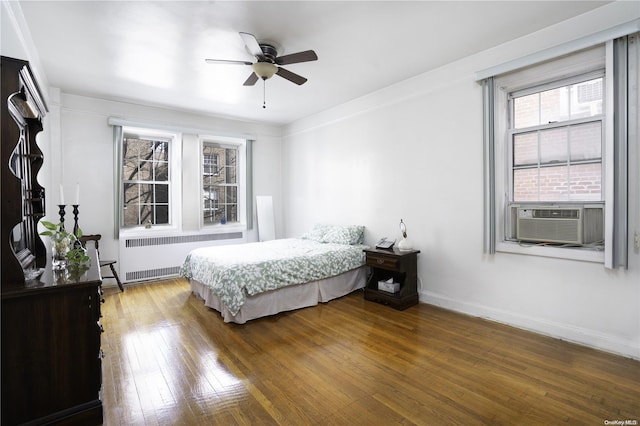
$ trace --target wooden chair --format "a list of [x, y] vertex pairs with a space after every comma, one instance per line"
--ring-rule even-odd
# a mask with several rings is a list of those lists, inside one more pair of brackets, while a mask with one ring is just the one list
[[95, 245], [96, 252], [98, 253], [99, 263], [100, 268], [107, 266], [109, 267], [113, 275], [111, 276], [103, 276], [103, 278], [113, 278], [115, 279], [120, 290], [124, 292], [124, 288], [115, 270], [114, 265], [118, 262], [115, 260], [104, 260], [100, 258], [99, 251], [99, 241], [101, 238], [101, 234], [94, 234], [92, 235], [83, 235], [82, 237], [78, 238], [85, 248], [88, 241], [93, 241]]

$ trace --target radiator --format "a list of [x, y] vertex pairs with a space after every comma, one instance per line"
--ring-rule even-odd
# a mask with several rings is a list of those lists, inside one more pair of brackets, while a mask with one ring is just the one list
[[185, 258], [191, 250], [202, 247], [220, 245], [246, 243], [246, 237], [242, 231], [226, 233], [210, 234], [191, 234], [164, 236], [142, 237], [123, 237], [119, 238], [120, 246], [119, 275], [122, 282], [131, 282], [170, 277], [178, 275], [181, 266]]

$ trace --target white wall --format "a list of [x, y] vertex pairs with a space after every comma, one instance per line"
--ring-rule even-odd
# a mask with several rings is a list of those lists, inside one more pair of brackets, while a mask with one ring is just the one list
[[[482, 231], [483, 193], [482, 146], [482, 88], [473, 80], [476, 71], [638, 18], [638, 3], [625, 2], [614, 4], [460, 61], [287, 126], [283, 138], [284, 189], [286, 236], [298, 236], [316, 222], [366, 225], [366, 242], [371, 245], [382, 236], [397, 237], [400, 218], [406, 223], [409, 237], [420, 251], [418, 268], [421, 301], [488, 318], [640, 359], [640, 253], [631, 249], [629, 270], [606, 270], [602, 264], [500, 253], [493, 256], [483, 254]], [[638, 210], [632, 210], [631, 224], [640, 224]], [[633, 189], [637, 200], [638, 184]]]

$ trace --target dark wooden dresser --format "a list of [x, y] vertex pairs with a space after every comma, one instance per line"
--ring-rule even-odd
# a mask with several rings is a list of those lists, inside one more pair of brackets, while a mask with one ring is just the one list
[[[0, 62], [1, 71], [0, 112], [1, 135], [0, 146], [0, 255], [1, 259], [0, 280], [0, 326], [1, 388], [0, 423], [4, 426], [24, 424], [61, 424], [94, 425], [102, 424], [100, 324], [101, 278], [96, 249], [89, 251], [91, 262], [86, 268], [52, 270], [45, 246], [38, 234], [38, 223], [45, 215], [45, 188], [40, 185], [37, 175], [45, 160], [35, 137], [43, 128], [42, 120], [48, 109], [27, 61], [2, 56]], [[31, 279], [30, 271], [43, 271], [37, 278]]]
[[53, 270], [46, 268], [39, 280], [26, 281], [23, 287], [3, 288], [1, 296], [1, 322], [2, 392], [1, 425], [32, 424], [56, 424], [101, 425], [103, 418], [101, 397], [101, 328], [100, 320], [101, 282], [98, 259], [95, 250], [90, 250], [91, 264], [89, 269], [85, 271], [71, 269]]

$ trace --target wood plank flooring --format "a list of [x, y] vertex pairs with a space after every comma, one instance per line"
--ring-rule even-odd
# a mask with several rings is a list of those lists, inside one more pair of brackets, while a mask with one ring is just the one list
[[471, 425], [487, 424], [546, 425], [570, 424], [601, 425], [616, 421], [640, 421], [640, 362], [422, 304], [400, 311], [365, 300], [360, 292], [317, 306], [257, 320], [241, 325], [223, 323], [218, 313], [209, 309], [190, 292], [187, 281], [174, 279], [127, 287], [123, 294], [108, 288], [103, 306], [103, 387], [105, 425]]

